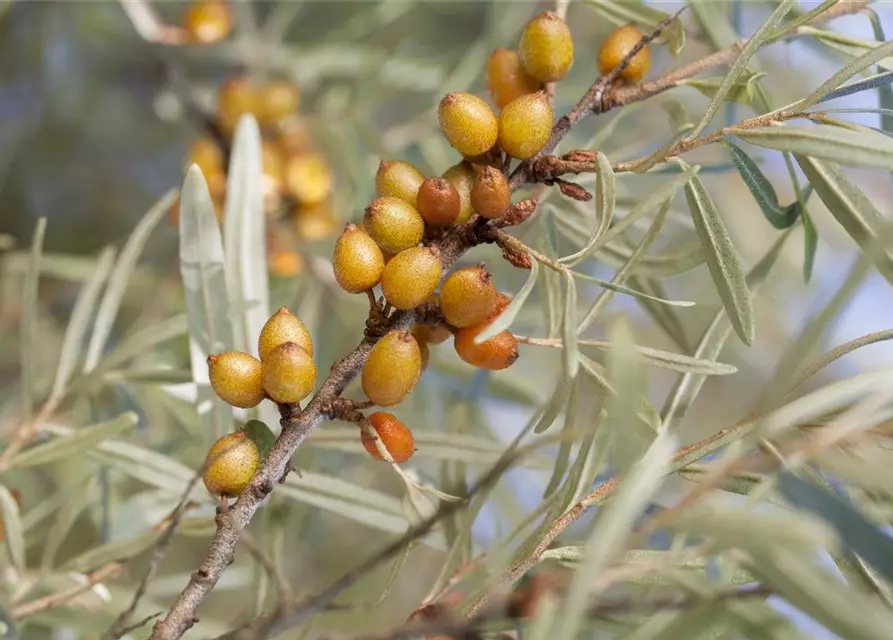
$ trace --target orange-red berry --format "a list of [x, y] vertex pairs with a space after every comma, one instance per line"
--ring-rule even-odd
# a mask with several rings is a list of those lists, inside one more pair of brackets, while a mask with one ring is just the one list
[[[391, 414], [384, 412], [377, 412], [370, 415], [368, 419], [380, 440], [394, 461], [398, 463], [406, 462], [413, 454], [415, 449], [413, 435], [410, 429], [406, 427], [404, 423]], [[364, 447], [370, 455], [379, 460], [385, 460], [376, 446], [375, 438], [362, 428], [361, 433], [361, 439]]]
[[514, 335], [506, 329], [495, 336], [479, 344], [474, 344], [474, 340], [489, 324], [489, 320], [471, 327], [460, 329], [455, 334], [454, 345], [457, 353], [462, 360], [479, 368], [491, 370], [501, 370], [510, 366], [519, 358], [518, 344]]
[[461, 205], [461, 199], [459, 193], [450, 181], [442, 177], [431, 177], [424, 181], [418, 191], [418, 210], [425, 222], [435, 226], [445, 226], [453, 223], [459, 216]]
[[511, 190], [508, 180], [503, 172], [491, 166], [484, 166], [478, 172], [470, 196], [471, 205], [476, 212], [484, 218], [493, 219], [498, 218], [505, 214], [511, 204]]
[[207, 44], [219, 42], [228, 36], [232, 29], [233, 23], [232, 15], [228, 2], [221, 0], [195, 0], [189, 4], [184, 13], [183, 20], [183, 26], [192, 42]]
[[499, 109], [520, 96], [541, 90], [542, 84], [523, 70], [518, 52], [501, 47], [497, 47], [491, 54], [487, 61], [485, 69], [486, 83], [493, 101]]
[[496, 298], [496, 291], [489, 273], [479, 266], [460, 269], [450, 274], [443, 283], [439, 296], [440, 309], [444, 317], [449, 324], [458, 328], [470, 327], [485, 321], [490, 314]]

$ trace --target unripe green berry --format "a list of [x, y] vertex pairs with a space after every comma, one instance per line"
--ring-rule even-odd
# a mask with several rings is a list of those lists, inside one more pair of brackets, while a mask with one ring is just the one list
[[[627, 56], [643, 37], [642, 33], [635, 24], [627, 24], [616, 29], [610, 33], [603, 43], [598, 58], [598, 70], [601, 75], [607, 75]], [[637, 82], [642, 80], [647, 74], [650, 69], [651, 61], [650, 49], [646, 46], [637, 53], [620, 73], [620, 77], [630, 82]]]
[[421, 354], [418, 343], [408, 330], [396, 330], [390, 332], [380, 339], [371, 350], [361, 373], [361, 382], [364, 393], [374, 403], [381, 406], [391, 406], [399, 403], [409, 394], [416, 384], [421, 374]]
[[487, 319], [493, 307], [496, 297], [496, 291], [489, 273], [480, 266], [474, 266], [457, 270], [448, 276], [443, 283], [439, 296], [440, 309], [447, 322], [457, 328], [469, 327], [480, 323]]
[[402, 161], [388, 161], [382, 160], [376, 174], [376, 190], [379, 196], [390, 196], [399, 198], [413, 206], [417, 206], [417, 194], [425, 176], [412, 164]]
[[572, 36], [568, 27], [564, 20], [553, 12], [545, 12], [533, 18], [526, 26], [521, 36], [518, 49], [523, 68], [529, 75], [542, 82], [555, 82], [564, 78], [573, 63], [574, 49]]
[[478, 171], [470, 196], [471, 204], [475, 211], [484, 218], [493, 219], [498, 218], [505, 214], [511, 204], [511, 190], [508, 180], [503, 172], [491, 166], [485, 166]]
[[289, 342], [296, 343], [312, 355], [313, 351], [313, 343], [309, 332], [302, 320], [291, 312], [287, 307], [283, 306], [269, 318], [260, 332], [258, 340], [258, 351], [259, 357], [263, 362], [270, 352], [282, 344]]
[[216, 495], [231, 497], [235, 496], [242, 492], [249, 483], [257, 469], [260, 461], [258, 446], [243, 430], [220, 437], [212, 446], [206, 458], [203, 479], [205, 485], [209, 492]]
[[499, 118], [499, 145], [509, 155], [522, 160], [532, 158], [546, 146], [551, 136], [554, 113], [545, 91], [523, 96], [509, 103], [502, 111]]
[[459, 216], [461, 205], [461, 199], [458, 191], [446, 178], [438, 177], [433, 177], [425, 179], [418, 192], [418, 210], [424, 221], [435, 226], [445, 226], [453, 223]]
[[263, 363], [263, 387], [269, 397], [277, 403], [298, 403], [309, 395], [315, 386], [316, 378], [316, 368], [312, 356], [303, 347], [289, 341], [273, 349], [266, 357]]
[[438, 113], [441, 128], [450, 145], [466, 156], [478, 156], [490, 150], [496, 142], [498, 133], [496, 117], [489, 105], [482, 99], [472, 94], [464, 92], [454, 92], [446, 95], [440, 102]]
[[419, 244], [424, 233], [424, 221], [418, 211], [404, 200], [390, 196], [383, 196], [376, 199], [366, 208], [364, 216], [364, 226], [369, 234], [383, 250], [392, 253], [396, 253]]
[[[406, 427], [404, 423], [391, 414], [384, 412], [375, 412], [367, 418], [374, 430], [395, 463], [404, 463], [414, 454], [414, 438], [410, 429]], [[365, 429], [361, 429], [361, 440], [364, 447], [370, 455], [379, 460], [385, 460], [379, 452], [374, 439]]]
[[235, 407], [244, 408], [250, 408], [259, 404], [264, 398], [264, 391], [262, 381], [262, 369], [261, 362], [249, 354], [237, 351], [228, 351], [214, 355], [210, 355], [207, 359], [210, 383], [216, 394], [225, 402]]
[[456, 333], [454, 339], [454, 346], [459, 357], [466, 362], [481, 369], [494, 370], [504, 369], [512, 365], [519, 357], [518, 345], [517, 340], [513, 334], [505, 330], [478, 345], [474, 343], [475, 338], [489, 325], [491, 321], [486, 321], [474, 326], [460, 329]]
[[391, 259], [385, 267], [381, 277], [381, 285], [384, 296], [395, 308], [403, 310], [412, 309], [426, 301], [434, 292], [441, 277], [442, 267], [439, 252], [429, 247], [414, 247], [400, 252]]
[[542, 84], [523, 70], [518, 52], [501, 47], [497, 47], [491, 54], [487, 61], [485, 69], [486, 83], [492, 99], [496, 106], [500, 109], [513, 100], [523, 95], [536, 92], [542, 89]]
[[456, 189], [460, 198], [460, 207], [459, 214], [454, 223], [455, 224], [462, 224], [468, 221], [474, 212], [471, 202], [471, 192], [476, 178], [474, 170], [468, 162], [463, 161], [451, 167], [443, 174], [443, 178], [447, 179]]
[[372, 288], [378, 284], [382, 276], [384, 265], [384, 258], [380, 248], [366, 231], [356, 225], [349, 223], [335, 245], [333, 261], [333, 269], [336, 280], [343, 289], [351, 293], [361, 293]]

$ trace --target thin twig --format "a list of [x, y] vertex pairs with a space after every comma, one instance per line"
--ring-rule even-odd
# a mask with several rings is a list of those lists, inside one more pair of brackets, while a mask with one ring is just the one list
[[112, 562], [86, 575], [84, 582], [68, 589], [24, 603], [12, 609], [10, 613], [12, 619], [17, 620], [66, 604], [103, 582], [117, 578], [121, 571], [123, 565], [119, 562]]

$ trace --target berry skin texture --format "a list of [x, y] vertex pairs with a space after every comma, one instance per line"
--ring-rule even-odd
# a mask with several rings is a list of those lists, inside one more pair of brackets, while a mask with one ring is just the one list
[[378, 284], [381, 279], [385, 265], [384, 257], [380, 248], [364, 229], [349, 223], [335, 244], [333, 263], [335, 279], [345, 291], [352, 293], [361, 293], [372, 288]]
[[382, 160], [376, 174], [376, 190], [379, 196], [392, 196], [403, 200], [413, 206], [417, 207], [417, 194], [425, 178], [423, 174], [412, 164], [402, 161], [388, 161]]
[[251, 480], [259, 465], [260, 457], [258, 447], [243, 430], [220, 437], [212, 446], [206, 458], [203, 479], [205, 485], [210, 493], [227, 497], [233, 497], [241, 493]]
[[183, 21], [183, 26], [192, 42], [204, 44], [209, 44], [221, 41], [231, 32], [233, 24], [231, 12], [227, 2], [220, 0], [199, 0], [191, 3], [184, 12]]
[[236, 76], [222, 84], [218, 92], [217, 119], [223, 130], [229, 133], [233, 132], [241, 116], [246, 113], [255, 113], [257, 106], [257, 89], [246, 77]]
[[287, 342], [295, 343], [313, 355], [313, 343], [309, 331], [301, 319], [290, 311], [287, 307], [283, 306], [266, 322], [259, 335], [258, 342], [258, 353], [262, 363], [274, 349]]
[[474, 344], [474, 340], [489, 324], [489, 320], [475, 326], [459, 329], [455, 335], [454, 345], [457, 353], [462, 360], [478, 368], [490, 370], [502, 370], [512, 365], [519, 358], [518, 344], [514, 335], [507, 330], [503, 331], [490, 339], [480, 344]]
[[425, 179], [418, 191], [418, 210], [424, 221], [435, 226], [446, 226], [452, 224], [459, 216], [461, 205], [461, 199], [459, 193], [452, 183], [442, 177], [433, 177]]
[[526, 26], [521, 36], [518, 49], [522, 66], [529, 75], [542, 82], [555, 82], [564, 78], [573, 64], [574, 48], [572, 36], [566, 22], [553, 12], [545, 12], [533, 18]]
[[284, 169], [284, 184], [286, 189], [305, 206], [314, 206], [320, 204], [329, 197], [333, 186], [333, 176], [326, 160], [321, 156], [315, 153], [302, 153], [289, 158]]
[[439, 253], [428, 247], [414, 247], [400, 252], [391, 259], [385, 267], [381, 277], [381, 285], [384, 296], [395, 308], [402, 310], [412, 309], [426, 301], [434, 292], [441, 277], [442, 269]]
[[221, 399], [232, 406], [242, 408], [250, 408], [259, 404], [264, 398], [264, 392], [262, 380], [262, 366], [260, 360], [246, 353], [235, 351], [229, 351], [214, 355], [210, 355], [207, 360], [209, 369], [209, 377], [212, 388]]
[[417, 342], [410, 332], [405, 330], [396, 330], [388, 333], [378, 341], [372, 349], [361, 371], [361, 382], [364, 393], [374, 403], [381, 406], [390, 406], [398, 404], [412, 391], [421, 374], [421, 353]]
[[487, 61], [485, 69], [486, 83], [492, 99], [498, 108], [502, 109], [511, 101], [523, 95], [536, 92], [542, 89], [541, 83], [526, 72], [521, 64], [520, 57], [516, 51], [498, 47], [491, 54]]
[[438, 112], [440, 126], [450, 145], [466, 156], [476, 156], [486, 153], [495, 145], [498, 133], [497, 119], [489, 105], [482, 99], [472, 94], [463, 92], [448, 93], [441, 101]]
[[507, 178], [501, 171], [491, 166], [485, 166], [478, 173], [470, 195], [471, 204], [475, 211], [484, 218], [493, 219], [498, 218], [505, 214], [511, 204], [511, 191]]
[[524, 160], [532, 158], [546, 146], [551, 135], [554, 114], [545, 91], [523, 96], [509, 103], [502, 111], [499, 118], [499, 145], [507, 153], [516, 158]]
[[[414, 440], [412, 432], [406, 427], [404, 423], [391, 414], [384, 412], [376, 412], [369, 416], [369, 421], [391, 457], [397, 463], [403, 463], [410, 459], [414, 452]], [[379, 460], [385, 460], [376, 447], [375, 438], [362, 429], [361, 438], [363, 445], [372, 457]]]
[[447, 327], [441, 324], [434, 326], [422, 324], [413, 324], [410, 331], [420, 344], [441, 344], [450, 338], [452, 334]]
[[[598, 70], [601, 75], [606, 75], [612, 71], [635, 46], [643, 37], [642, 32], [633, 24], [627, 24], [616, 29], [608, 35], [602, 45], [598, 58]], [[650, 49], [646, 46], [635, 55], [621, 73], [620, 77], [629, 82], [635, 83], [640, 81], [647, 75], [651, 65], [651, 56]]]
[[313, 390], [316, 380], [316, 368], [310, 353], [298, 344], [291, 342], [286, 342], [273, 349], [266, 357], [263, 363], [263, 387], [269, 397], [278, 403], [298, 403], [309, 395]]
[[283, 119], [297, 112], [301, 98], [300, 90], [297, 85], [282, 79], [268, 83], [259, 89], [257, 100], [257, 110], [256, 114], [259, 124], [266, 126], [273, 126]]
[[469, 163], [463, 161], [451, 167], [443, 174], [443, 178], [447, 179], [456, 189], [460, 197], [460, 210], [454, 224], [462, 224], [468, 221], [475, 212], [471, 203], [471, 193], [476, 178], [474, 170]]
[[364, 216], [364, 226], [369, 234], [383, 250], [392, 253], [397, 253], [419, 244], [424, 233], [424, 221], [418, 211], [412, 205], [401, 199], [390, 196], [384, 196], [376, 199], [366, 208]]
[[474, 266], [457, 270], [448, 276], [443, 283], [439, 296], [440, 309], [444, 317], [449, 324], [458, 328], [470, 327], [485, 321], [491, 312], [496, 298], [496, 291], [489, 273], [480, 266]]

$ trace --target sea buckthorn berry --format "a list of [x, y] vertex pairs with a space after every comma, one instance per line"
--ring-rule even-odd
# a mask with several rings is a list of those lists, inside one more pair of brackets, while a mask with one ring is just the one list
[[258, 92], [256, 116], [260, 125], [270, 126], [274, 125], [285, 118], [297, 112], [301, 97], [299, 87], [293, 83], [283, 80], [276, 80], [263, 85]]
[[443, 283], [439, 296], [439, 301], [441, 312], [448, 323], [457, 328], [469, 327], [485, 321], [490, 313], [496, 298], [496, 291], [489, 273], [480, 266], [474, 266], [457, 270], [448, 276]]
[[183, 20], [183, 26], [189, 35], [191, 41], [204, 44], [214, 43], [223, 40], [231, 32], [233, 24], [232, 15], [228, 3], [223, 0], [198, 0], [190, 3], [184, 13]]
[[219, 123], [224, 130], [229, 133], [233, 132], [241, 116], [246, 113], [253, 113], [257, 106], [257, 88], [245, 77], [232, 77], [220, 86], [218, 93], [217, 115]]
[[454, 345], [457, 353], [462, 360], [481, 369], [496, 370], [504, 369], [512, 365], [519, 357], [518, 344], [514, 335], [507, 330], [503, 331], [480, 344], [475, 344], [474, 339], [490, 324], [489, 320], [474, 326], [460, 329], [455, 334]]
[[443, 178], [447, 179], [456, 189], [460, 197], [460, 210], [454, 224], [461, 224], [467, 222], [474, 212], [471, 202], [471, 193], [476, 178], [474, 170], [469, 163], [463, 161], [449, 168], [443, 175]]
[[385, 267], [381, 277], [382, 290], [386, 299], [397, 309], [406, 310], [412, 309], [426, 301], [434, 292], [441, 277], [442, 267], [439, 252], [429, 247], [413, 247], [400, 252], [391, 259]]
[[418, 210], [425, 222], [435, 226], [445, 226], [453, 223], [459, 217], [461, 202], [459, 193], [452, 183], [441, 177], [433, 177], [425, 179], [418, 192]]
[[399, 198], [415, 207], [417, 203], [417, 194], [425, 178], [423, 174], [412, 164], [402, 161], [390, 161], [382, 160], [377, 171], [375, 180], [376, 184], [376, 190], [379, 196], [390, 196]]
[[494, 319], [503, 312], [513, 299], [502, 292], [497, 291], [491, 311], [487, 318], [488, 321]]
[[[395, 463], [403, 463], [410, 459], [414, 452], [414, 439], [411, 431], [405, 424], [390, 413], [382, 412], [377, 412], [370, 415], [368, 419], [379, 438]], [[374, 436], [367, 433], [366, 429], [361, 429], [361, 439], [364, 447], [371, 456], [379, 460], [386, 459], [379, 453]]]
[[313, 354], [313, 344], [311, 336], [306, 326], [300, 318], [292, 313], [287, 307], [283, 306], [269, 318], [260, 332], [258, 340], [258, 353], [262, 363], [275, 348], [287, 342], [293, 342], [305, 349], [308, 353]]
[[543, 12], [529, 21], [521, 35], [518, 50], [522, 66], [529, 75], [542, 82], [554, 82], [564, 78], [573, 63], [574, 47], [571, 32], [563, 19], [553, 12]]
[[268, 267], [271, 272], [277, 276], [282, 277], [293, 277], [299, 274], [303, 271], [305, 264], [304, 258], [297, 252], [292, 249], [279, 247], [268, 251], [267, 260]]
[[518, 52], [501, 47], [497, 47], [491, 54], [487, 61], [485, 69], [486, 83], [492, 99], [496, 106], [500, 109], [513, 100], [523, 95], [536, 92], [542, 89], [541, 83], [523, 70]]
[[273, 179], [276, 183], [281, 184], [284, 176], [284, 165], [285, 163], [283, 155], [279, 146], [272, 142], [267, 140], [263, 140], [261, 149], [262, 169], [263, 173]]
[[464, 92], [454, 92], [446, 95], [440, 102], [438, 113], [440, 126], [450, 145], [466, 156], [476, 156], [486, 153], [495, 145], [498, 133], [497, 120], [493, 111], [485, 101], [477, 96]]
[[411, 332], [420, 344], [424, 343], [429, 344], [440, 344], [449, 339], [452, 335], [448, 328], [444, 324], [439, 324], [435, 326], [416, 323], [412, 325]]
[[391, 406], [397, 404], [407, 396], [417, 383], [421, 373], [421, 353], [416, 339], [407, 330], [396, 330], [388, 333], [378, 341], [372, 349], [361, 371], [361, 382], [364, 393], [374, 403], [381, 406]]
[[316, 368], [311, 354], [301, 346], [293, 342], [286, 342], [278, 346], [268, 353], [263, 362], [263, 387], [269, 397], [278, 403], [297, 403], [307, 397], [313, 389], [316, 381]]
[[286, 157], [306, 152], [312, 149], [313, 145], [313, 141], [310, 128], [305, 120], [295, 116], [291, 116], [278, 123], [277, 130], [277, 142], [283, 155]]
[[384, 258], [380, 248], [364, 229], [349, 223], [337, 241], [334, 250], [333, 267], [336, 280], [343, 289], [351, 293], [361, 293], [376, 286], [381, 279], [384, 267]]
[[[598, 58], [598, 70], [601, 75], [606, 75], [619, 65], [644, 36], [635, 24], [627, 24], [616, 29], [610, 33], [603, 43]], [[650, 69], [651, 61], [650, 49], [646, 46], [637, 53], [620, 73], [620, 77], [630, 82], [637, 82], [643, 79]]]
[[366, 209], [364, 216], [364, 226], [369, 234], [383, 250], [392, 253], [397, 253], [419, 244], [424, 233], [424, 221], [416, 208], [400, 198], [389, 196], [383, 196], [375, 199]]
[[203, 481], [210, 494], [232, 497], [241, 493], [250, 482], [260, 463], [260, 454], [256, 443], [243, 431], [238, 431], [224, 436], [215, 441], [208, 453], [204, 466]]
[[522, 160], [532, 158], [544, 148], [550, 139], [554, 115], [550, 102], [544, 91], [523, 96], [509, 103], [502, 111], [499, 118], [499, 145], [509, 155]]
[[507, 179], [503, 172], [491, 166], [485, 166], [478, 172], [470, 196], [471, 204], [475, 211], [484, 218], [493, 219], [501, 217], [511, 204], [511, 190]]
[[224, 165], [224, 156], [221, 148], [214, 139], [207, 137], [199, 137], [192, 142], [189, 148], [185, 169], [188, 169], [191, 164], [196, 164], [207, 179], [209, 175], [225, 173], [226, 169]]
[[293, 228], [298, 239], [307, 242], [313, 242], [327, 238], [333, 235], [338, 225], [330, 199], [320, 204], [310, 207], [298, 207], [293, 212]]
[[241, 408], [250, 408], [259, 404], [264, 399], [264, 393], [261, 374], [262, 370], [261, 362], [249, 354], [237, 351], [229, 351], [209, 356], [207, 360], [209, 371], [210, 384], [217, 395], [225, 402], [233, 406]]
[[311, 153], [303, 153], [290, 157], [285, 164], [284, 173], [284, 183], [286, 190], [306, 206], [313, 206], [321, 203], [329, 197], [333, 186], [333, 176], [326, 160], [320, 154], [309, 152]]

